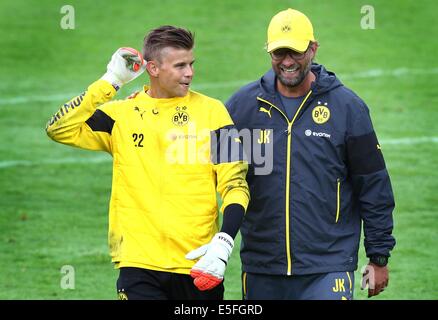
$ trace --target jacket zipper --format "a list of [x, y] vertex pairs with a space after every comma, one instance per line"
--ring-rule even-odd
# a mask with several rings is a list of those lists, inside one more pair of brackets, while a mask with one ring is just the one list
[[287, 276], [292, 274], [291, 254], [290, 239], [290, 222], [289, 218], [290, 208], [290, 203], [289, 199], [290, 191], [290, 173], [291, 155], [292, 137], [291, 133], [293, 124], [297, 117], [300, 111], [311, 94], [313, 90], [310, 90], [301, 103], [293, 118], [290, 122], [288, 118], [283, 112], [283, 111], [273, 104], [259, 97], [256, 99], [265, 103], [266, 103], [280, 112], [286, 120], [288, 124], [287, 132], [288, 136], [287, 151], [287, 157], [286, 180], [286, 188], [285, 219], [286, 225], [285, 227], [286, 239], [287, 269]]
[[339, 177], [337, 180], [337, 195], [336, 214], [336, 218], [335, 223], [338, 223], [340, 211], [340, 187], [341, 185]]

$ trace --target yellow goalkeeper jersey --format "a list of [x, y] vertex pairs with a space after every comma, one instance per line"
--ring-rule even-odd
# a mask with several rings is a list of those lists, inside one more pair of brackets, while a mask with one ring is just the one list
[[216, 192], [220, 194], [223, 204], [221, 209], [232, 203], [241, 204], [246, 210], [249, 200], [249, 190], [245, 179], [248, 167], [240, 152], [225, 152], [229, 150], [241, 150], [240, 139], [233, 132], [233, 123], [224, 105], [219, 101], [193, 91], [182, 97], [167, 99], [155, 99], [146, 94], [147, 87], [133, 99], [110, 101], [117, 91], [106, 81], [99, 80], [89, 86], [86, 92], [64, 104], [48, 123], [46, 129], [48, 135], [57, 142], [90, 150], [103, 150], [113, 155], [113, 169], [112, 188], [109, 213], [109, 244], [111, 256], [116, 267], [137, 267], [155, 270], [189, 274], [194, 262], [184, 258], [186, 253], [208, 242], [218, 230], [218, 210]]

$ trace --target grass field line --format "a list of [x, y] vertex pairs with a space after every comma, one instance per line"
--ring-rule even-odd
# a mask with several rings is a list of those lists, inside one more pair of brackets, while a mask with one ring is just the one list
[[74, 163], [87, 164], [107, 162], [112, 161], [112, 157], [108, 155], [103, 153], [99, 153], [91, 157], [69, 157], [53, 159], [38, 160], [34, 161], [28, 160], [10, 160], [0, 161], [0, 169], [4, 168], [22, 166], [34, 166], [52, 164], [76, 164]]
[[[430, 68], [426, 69], [414, 68], [397, 68], [392, 70], [372, 69], [350, 74], [338, 74], [341, 80], [359, 79], [366, 78], [393, 77], [398, 77], [416, 75], [431, 75], [438, 74], [438, 68]], [[76, 96], [78, 92], [74, 93], [65, 93], [40, 96], [36, 95], [5, 98], [0, 98], [0, 106], [5, 105], [22, 104], [32, 102], [57, 102], [61, 103], [65, 100]], [[199, 90], [223, 88], [230, 88], [242, 86], [254, 80], [237, 80], [231, 81], [193, 84], [193, 90]], [[133, 88], [133, 90], [140, 90], [140, 88]]]
[[[53, 159], [35, 160], [37, 161], [27, 160], [6, 160], [0, 161], [0, 169], [10, 168], [22, 166], [28, 167], [31, 166], [45, 165], [56, 164], [86, 164], [103, 163], [112, 161], [112, 158], [109, 154], [100, 153], [93, 156], [81, 157], [68, 157]], [[380, 143], [383, 147], [387, 146], [396, 145], [413, 145], [425, 143], [438, 143], [438, 137], [430, 136], [431, 137], [424, 136], [422, 137], [410, 137], [391, 139], [381, 139]]]
[[428, 136], [430, 137], [424, 136], [422, 137], [413, 137], [411, 138], [407, 137], [403, 138], [387, 139], [381, 139], [379, 143], [383, 146], [390, 145], [412, 145], [424, 143], [438, 143], [438, 137]]

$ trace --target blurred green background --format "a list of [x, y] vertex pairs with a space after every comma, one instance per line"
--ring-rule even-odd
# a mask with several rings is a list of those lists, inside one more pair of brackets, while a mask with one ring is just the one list
[[[122, 46], [141, 48], [143, 38], [150, 29], [166, 23], [188, 28], [196, 33], [196, 72], [193, 88], [224, 101], [242, 85], [261, 76], [270, 67], [270, 60], [264, 49], [266, 29], [271, 17], [280, 10], [292, 7], [305, 12], [313, 22], [316, 37], [320, 44], [317, 61], [336, 73], [342, 81], [367, 102], [392, 180], [396, 201], [394, 234], [398, 242], [390, 260], [390, 284], [384, 293], [373, 299], [438, 299], [437, 213], [438, 209], [438, 125], [438, 63], [432, 55], [438, 50], [436, 15], [438, 7], [435, 1], [332, 0], [296, 1], [271, 0], [267, 1], [168, 1], [61, 1], [57, 0], [31, 1], [1, 0], [0, 5], [0, 259], [0, 299], [116, 299], [115, 283], [117, 275], [110, 262], [107, 246], [107, 212], [111, 186], [111, 164], [109, 156], [55, 144], [47, 138], [44, 129], [49, 118], [66, 100], [80, 93], [105, 72], [107, 63], [115, 49]], [[240, 261], [237, 247], [225, 276], [226, 299], [240, 299]], [[69, 4], [75, 8], [75, 30], [65, 30], [60, 27], [62, 6]], [[75, 290], [61, 289], [61, 267], [69, 264], [75, 269]], [[375, 9], [375, 29], [361, 29], [361, 7], [369, 4]], [[366, 262], [362, 248], [359, 269], [356, 273], [355, 299], [366, 299], [366, 292], [359, 289], [360, 269]], [[141, 87], [146, 75], [121, 90], [118, 97], [122, 98]]]

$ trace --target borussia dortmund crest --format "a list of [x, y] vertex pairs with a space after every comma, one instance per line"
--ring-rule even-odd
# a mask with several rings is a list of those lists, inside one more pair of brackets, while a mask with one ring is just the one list
[[124, 291], [124, 289], [120, 290], [119, 289], [118, 295], [118, 299], [121, 300], [128, 300], [128, 297]]
[[281, 29], [283, 33], [284, 31], [285, 33], [290, 31], [291, 29], [290, 25], [286, 24], [284, 25], [283, 25]]
[[172, 117], [172, 121], [174, 125], [179, 126], [183, 126], [187, 124], [189, 120], [189, 115], [187, 112], [183, 111], [177, 111]]
[[312, 111], [312, 117], [314, 122], [318, 124], [322, 124], [328, 121], [330, 117], [330, 111], [326, 102], [323, 105], [320, 100], [319, 102], [318, 100], [318, 105], [314, 107], [314, 109]]

